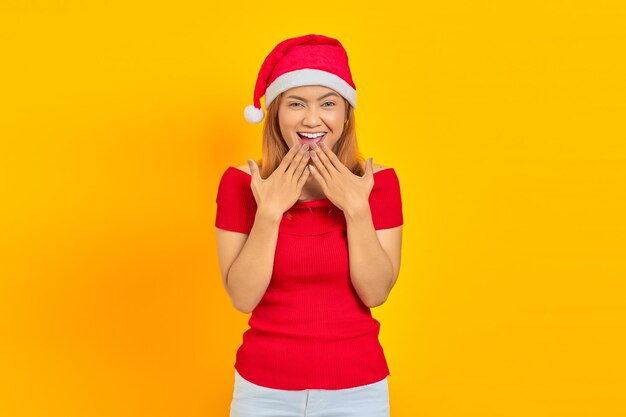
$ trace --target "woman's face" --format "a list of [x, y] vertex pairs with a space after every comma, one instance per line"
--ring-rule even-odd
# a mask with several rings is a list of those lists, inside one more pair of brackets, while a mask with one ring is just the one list
[[[346, 117], [346, 105], [344, 99], [335, 90], [322, 86], [314, 85], [312, 86], [303, 86], [292, 88], [284, 92], [278, 111], [279, 125], [282, 136], [290, 149], [299, 142], [303, 144], [323, 141], [332, 150], [341, 136], [345, 125]], [[316, 135], [312, 138], [305, 137], [302, 133], [310, 135], [322, 133], [323, 135]]]

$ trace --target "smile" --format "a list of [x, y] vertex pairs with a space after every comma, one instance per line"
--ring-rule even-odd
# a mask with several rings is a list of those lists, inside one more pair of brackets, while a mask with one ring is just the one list
[[320, 142], [325, 138], [326, 132], [311, 133], [301, 132], [297, 132], [298, 135], [302, 144], [307, 144], [316, 143]]
[[315, 138], [324, 136], [327, 133], [325, 132], [317, 132], [313, 133], [305, 132], [297, 132], [301, 137], [310, 138]]

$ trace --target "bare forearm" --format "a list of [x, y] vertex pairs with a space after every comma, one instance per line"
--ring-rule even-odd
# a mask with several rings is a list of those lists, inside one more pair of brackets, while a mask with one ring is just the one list
[[345, 213], [349, 254], [349, 261], [351, 281], [358, 295], [367, 306], [374, 307], [383, 303], [387, 298], [390, 291], [393, 278], [393, 265], [381, 245], [373, 225], [370, 208], [368, 204]]
[[226, 281], [228, 293], [235, 307], [242, 312], [248, 313], [252, 311], [261, 300], [270, 283], [273, 267], [276, 246], [280, 221], [280, 217], [260, 209], [256, 213], [254, 224], [241, 251], [228, 272]]

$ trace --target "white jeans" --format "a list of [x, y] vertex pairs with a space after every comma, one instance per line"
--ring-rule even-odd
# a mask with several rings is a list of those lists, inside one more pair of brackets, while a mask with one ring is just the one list
[[287, 390], [274, 389], [260, 386], [246, 380], [235, 370], [235, 379], [233, 397], [230, 407], [230, 417], [358, 417], [390, 417], [388, 385], [387, 377], [375, 383], [346, 389], [330, 390], [321, 389]]

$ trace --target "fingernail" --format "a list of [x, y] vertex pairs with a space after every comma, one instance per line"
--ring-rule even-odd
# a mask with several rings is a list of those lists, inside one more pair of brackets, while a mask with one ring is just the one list
[[310, 146], [312, 147], [310, 148], [316, 148], [317, 146], [317, 144], [313, 142]]
[[309, 149], [309, 145], [308, 144], [304, 144], [303, 147], [304, 150], [308, 150]]

